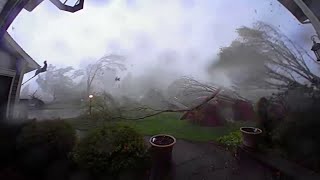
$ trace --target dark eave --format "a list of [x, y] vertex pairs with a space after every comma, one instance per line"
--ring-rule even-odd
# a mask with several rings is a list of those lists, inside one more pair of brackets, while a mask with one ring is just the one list
[[14, 39], [10, 36], [8, 32], [5, 32], [3, 39], [2, 37], [1, 47], [4, 48], [11, 54], [17, 58], [24, 60], [27, 64], [25, 71], [25, 73], [27, 73], [29, 72], [37, 69], [40, 68], [40, 65], [25, 52]]
[[0, 13], [0, 38], [2, 38], [6, 31], [9, 27], [13, 21], [16, 17], [21, 11], [28, 2], [30, 0], [8, 0]]
[[[293, 0], [277, 0], [287, 9], [296, 17], [299, 22], [303, 23], [307, 21], [308, 19], [301, 9], [299, 8]], [[310, 9], [318, 18], [319, 20], [320, 18], [320, 0], [303, 0], [303, 1]]]
[[24, 9], [25, 9], [30, 12], [34, 10], [38, 5], [44, 1], [45, 0], [29, 0], [29, 1], [26, 5], [25, 7], [24, 5]]
[[[73, 13], [78, 11], [82, 9], [83, 9], [84, 4], [84, 0], [79, 0], [72, 6], [65, 4], [69, 1], [67, 0], [50, 0], [55, 6], [61, 10]], [[40, 3], [44, 1], [45, 0], [30, 0], [26, 6], [24, 8], [28, 11], [30, 12], [34, 10]], [[62, 2], [63, 1], [65, 2]]]
[[[74, 6], [70, 6], [65, 4], [66, 3], [63, 3], [59, 0], [50, 0], [55, 6], [61, 10], [74, 13], [75, 12], [79, 11], [79, 10], [83, 9], [84, 4], [84, 0], [78, 0]], [[64, 1], [67, 2], [67, 0]]]

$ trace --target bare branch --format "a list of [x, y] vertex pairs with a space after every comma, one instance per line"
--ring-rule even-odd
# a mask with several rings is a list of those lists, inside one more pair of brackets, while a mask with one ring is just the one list
[[113, 120], [117, 119], [130, 120], [139, 120], [154, 116], [164, 113], [171, 112], [183, 112], [192, 111], [196, 110], [200, 108], [205, 104], [209, 102], [211, 100], [215, 98], [221, 90], [219, 87], [211, 96], [207, 97], [204, 101], [197, 105], [191, 108], [185, 109], [175, 110], [169, 109], [160, 111], [144, 116], [136, 118], [125, 118], [121, 116], [120, 117], [116, 117], [110, 118]]

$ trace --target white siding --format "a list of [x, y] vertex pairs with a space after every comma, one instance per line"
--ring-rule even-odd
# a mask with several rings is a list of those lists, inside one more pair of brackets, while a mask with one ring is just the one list
[[4, 69], [15, 70], [16, 68], [16, 64], [15, 66], [16, 61], [14, 57], [12, 57], [9, 53], [4, 51], [5, 50], [0, 49], [0, 68]]

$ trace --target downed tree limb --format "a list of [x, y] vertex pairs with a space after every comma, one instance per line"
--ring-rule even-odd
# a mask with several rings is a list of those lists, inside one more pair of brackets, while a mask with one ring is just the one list
[[211, 100], [215, 98], [219, 93], [221, 90], [221, 88], [218, 88], [212, 95], [208, 97], [202, 102], [200, 104], [190, 108], [186, 109], [172, 110], [173, 109], [161, 110], [153, 110], [158, 112], [144, 116], [136, 118], [132, 118], [118, 117], [110, 118], [113, 120], [117, 119], [130, 120], [141, 120], [150, 117], [158, 115], [163, 113], [172, 112], [187, 112], [197, 110], [203, 106], [203, 105], [207, 103]]

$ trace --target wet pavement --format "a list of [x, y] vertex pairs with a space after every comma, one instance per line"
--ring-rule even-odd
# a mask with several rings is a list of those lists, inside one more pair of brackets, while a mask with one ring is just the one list
[[[243, 155], [238, 155], [236, 159], [232, 153], [212, 143], [205, 143], [193, 142], [182, 140], [177, 140], [173, 150], [173, 163], [171, 168], [166, 178], [164, 179], [181, 180], [249, 180], [270, 180], [274, 179], [272, 175], [273, 175], [273, 171], [254, 160], [250, 158]], [[149, 137], [145, 137], [145, 140], [148, 141]]]

